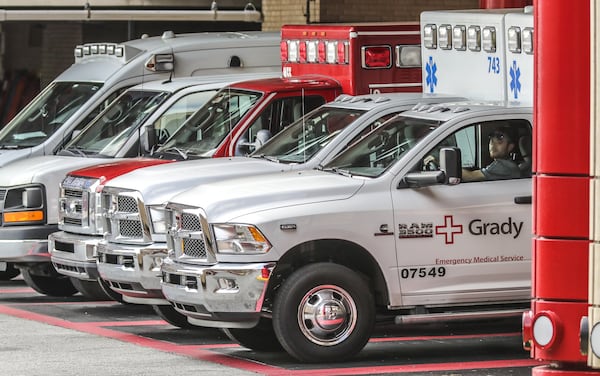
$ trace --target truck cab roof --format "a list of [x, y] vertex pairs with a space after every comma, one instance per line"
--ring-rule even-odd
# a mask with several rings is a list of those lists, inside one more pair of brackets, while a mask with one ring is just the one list
[[335, 80], [326, 76], [310, 75], [311, 76], [293, 77], [289, 78], [283, 77], [251, 80], [235, 83], [229, 86], [232, 88], [244, 89], [258, 91], [266, 93], [275, 92], [297, 91], [303, 89], [323, 89], [328, 90], [334, 88], [341, 88], [340, 84]]
[[266, 72], [262, 73], [243, 73], [223, 75], [194, 76], [190, 77], [181, 77], [168, 80], [155, 80], [142, 83], [129, 88], [127, 91], [158, 91], [175, 92], [185, 88], [202, 85], [220, 84], [224, 82], [232, 82], [248, 80], [248, 79], [271, 78], [278, 77], [280, 73], [274, 72]]
[[471, 116], [480, 113], [509, 113], [508, 109], [513, 109], [512, 113], [532, 113], [532, 107], [514, 106], [500, 105], [495, 102], [476, 102], [466, 101], [464, 102], [451, 102], [435, 104], [418, 104], [412, 109], [403, 113], [402, 116], [433, 120], [441, 122], [446, 122], [457, 118]]

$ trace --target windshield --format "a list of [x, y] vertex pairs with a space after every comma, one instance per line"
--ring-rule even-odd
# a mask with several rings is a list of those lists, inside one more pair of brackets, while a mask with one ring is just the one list
[[439, 122], [430, 120], [410, 118], [401, 116], [397, 116], [385, 123], [324, 166], [324, 170], [331, 170], [344, 174], [371, 177], [376, 177], [380, 175], [422, 140], [428, 134], [439, 126]]
[[346, 109], [323, 106], [310, 113], [304, 118], [298, 120], [289, 126], [270, 140], [251, 156], [258, 157], [266, 157], [284, 163], [304, 163], [325, 146], [347, 126], [363, 114], [365, 110]]
[[153, 111], [171, 95], [167, 92], [153, 91], [127, 91], [111, 103], [109, 107], [92, 122], [82, 130], [80, 134], [70, 142], [60, 154], [71, 154], [113, 157], [118, 153], [129, 138]]
[[223, 140], [258, 100], [263, 94], [256, 92], [239, 91], [228, 89], [224, 89], [219, 92], [201, 108], [188, 119], [156, 152], [158, 153], [176, 150], [187, 156], [192, 155], [203, 157], [210, 157]]
[[53, 82], [45, 89], [6, 126], [0, 132], [0, 149], [14, 149], [32, 147], [41, 143], [49, 137], [80, 108], [101, 88], [102, 84], [96, 83]]

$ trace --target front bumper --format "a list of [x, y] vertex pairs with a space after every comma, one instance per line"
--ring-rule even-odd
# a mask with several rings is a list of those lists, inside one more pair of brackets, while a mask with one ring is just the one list
[[50, 262], [50, 255], [48, 252], [48, 236], [52, 233], [58, 231], [58, 225], [41, 225], [37, 226], [12, 226], [0, 227], [0, 261], [15, 262], [15, 263], [28, 262]]
[[121, 294], [126, 302], [140, 304], [164, 305], [169, 303], [163, 296], [160, 283], [161, 275], [160, 265], [167, 254], [166, 244], [159, 243], [148, 246], [135, 246], [110, 243], [102, 243], [97, 247], [98, 257], [97, 267], [101, 278], [108, 282], [111, 288]]
[[48, 240], [48, 245], [51, 255], [51, 260], [56, 270], [62, 274], [84, 280], [95, 281], [99, 276], [96, 263], [96, 247], [98, 243], [102, 238], [101, 236], [81, 235], [60, 231], [49, 235]]
[[261, 311], [268, 280], [263, 277], [265, 269], [270, 272], [275, 265], [271, 263], [239, 264], [218, 264], [210, 266], [198, 266], [176, 263], [170, 258], [165, 258], [162, 267], [162, 290], [164, 295], [174, 306], [176, 310], [187, 316], [190, 323], [201, 326], [212, 327], [237, 328], [250, 328], [256, 325], [261, 316]]

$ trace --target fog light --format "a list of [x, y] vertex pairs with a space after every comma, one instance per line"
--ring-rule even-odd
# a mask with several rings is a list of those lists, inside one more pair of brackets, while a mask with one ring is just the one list
[[227, 278], [219, 278], [218, 281], [219, 286], [219, 290], [222, 290], [228, 292], [236, 292], [240, 289], [239, 288], [235, 280]]
[[164, 259], [162, 259], [164, 258], [159, 256], [155, 256], [153, 257], [152, 258], [152, 263], [150, 267], [150, 270], [157, 271], [155, 270], [160, 270], [162, 264]]

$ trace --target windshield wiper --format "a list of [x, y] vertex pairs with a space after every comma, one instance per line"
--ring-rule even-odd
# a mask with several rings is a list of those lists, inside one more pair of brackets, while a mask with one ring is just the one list
[[263, 154], [258, 154], [256, 155], [252, 155], [253, 158], [258, 158], [265, 159], [271, 162], [279, 163], [281, 161], [276, 157]]
[[174, 151], [178, 153], [180, 157], [184, 160], [188, 160], [188, 156], [187, 151], [181, 150], [180, 148], [176, 147], [170, 147], [160, 151], [160, 153], [166, 153], [172, 151]]
[[65, 149], [67, 151], [75, 155], [76, 154], [83, 157], [87, 157], [87, 154], [83, 151], [81, 147], [77, 146], [73, 146]]
[[19, 149], [20, 147], [19, 145], [15, 145], [3, 144], [1, 146], [0, 144], [0, 149], [5, 149], [10, 150]]
[[338, 168], [337, 167], [333, 167], [331, 168], [326, 168], [321, 170], [326, 171], [331, 171], [338, 174], [349, 177], [352, 177], [353, 175], [350, 171], [350, 170]]

